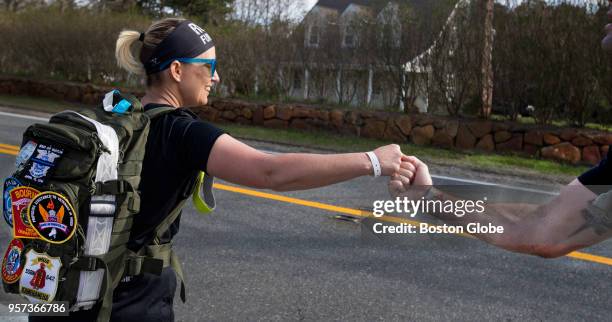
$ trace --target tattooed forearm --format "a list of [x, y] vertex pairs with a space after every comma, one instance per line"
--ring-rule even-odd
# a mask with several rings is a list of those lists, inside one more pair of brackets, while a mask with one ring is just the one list
[[587, 229], [592, 228], [596, 234], [600, 236], [612, 231], [612, 191], [601, 195], [590, 203], [587, 208], [583, 210], [582, 215], [585, 220], [585, 223], [573, 233], [569, 236], [572, 237]]

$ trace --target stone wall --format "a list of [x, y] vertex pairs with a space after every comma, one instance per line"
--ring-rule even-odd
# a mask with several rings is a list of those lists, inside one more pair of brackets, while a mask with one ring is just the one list
[[[4, 77], [0, 76], [0, 94], [36, 96], [81, 103], [92, 105], [98, 104], [105, 93], [109, 91], [110, 87], [99, 86], [88, 84], [64, 82], [36, 80], [24, 78], [8, 77]], [[143, 94], [132, 91], [135, 94]]]
[[[209, 105], [193, 110], [204, 119], [214, 122], [230, 122], [255, 125], [273, 128], [309, 130], [316, 129], [363, 137], [388, 140], [398, 143], [411, 142], [418, 145], [427, 145], [464, 150], [478, 150], [488, 152], [516, 153], [524, 155], [558, 160], [576, 164], [580, 163], [597, 164], [608, 151], [608, 145], [612, 144], [612, 133], [591, 130], [551, 127], [545, 128], [508, 122], [498, 122], [473, 119], [460, 119], [418, 114], [332, 109], [296, 104], [257, 104], [238, 100], [213, 98]], [[110, 88], [84, 84], [66, 83], [13, 78], [0, 78], [0, 93], [7, 94], [41, 96], [91, 104], [99, 103], [101, 98]], [[142, 92], [131, 92], [137, 96], [141, 96]]]
[[463, 150], [479, 150], [489, 152], [509, 152], [576, 163], [597, 164], [608, 151], [608, 145], [612, 144], [612, 133], [577, 129], [545, 128], [506, 122], [498, 122], [470, 119], [457, 119], [418, 114], [411, 115], [395, 113], [316, 108], [298, 105], [271, 105], [253, 104], [235, 100], [217, 99], [199, 111], [200, 117], [215, 122], [223, 121], [257, 125], [274, 128], [292, 128], [304, 130], [321, 129], [364, 137], [389, 140], [397, 143], [410, 142], [419, 145], [429, 145], [446, 148], [455, 148]]

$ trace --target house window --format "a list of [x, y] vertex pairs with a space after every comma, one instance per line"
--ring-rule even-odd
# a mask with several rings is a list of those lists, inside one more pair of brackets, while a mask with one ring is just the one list
[[351, 48], [355, 47], [356, 43], [356, 36], [354, 30], [349, 26], [348, 25], [345, 29], [343, 40], [343, 46]]
[[318, 47], [319, 43], [319, 27], [315, 25], [311, 25], [313, 26], [310, 26], [310, 29], [308, 37], [308, 42], [309, 46], [316, 47]]
[[373, 82], [372, 90], [372, 94], [375, 96], [382, 95], [383, 93], [383, 89], [384, 85], [382, 82], [382, 80], [376, 80], [376, 78]]
[[400, 26], [396, 25], [385, 23], [380, 30], [378, 40], [378, 46], [382, 47], [386, 47], [399, 48], [401, 44], [401, 37]]
[[302, 87], [301, 75], [301, 71], [300, 70], [296, 70], [294, 71], [293, 80], [293, 88], [296, 90], [300, 90]]
[[390, 34], [392, 46], [395, 48], [399, 48], [401, 44], [401, 30], [399, 24], [393, 24], [391, 25], [390, 26]]

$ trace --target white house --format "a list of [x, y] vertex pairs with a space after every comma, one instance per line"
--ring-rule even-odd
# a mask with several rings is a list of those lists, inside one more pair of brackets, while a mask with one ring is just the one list
[[360, 34], [356, 28], [388, 25], [390, 31], [377, 37], [380, 41], [383, 36], [390, 37], [391, 46], [399, 49], [401, 42], [401, 23], [398, 12], [399, 7], [397, 3], [390, 1], [374, 6], [375, 1], [365, 0], [320, 0], [307, 14], [302, 22], [304, 29], [304, 55], [302, 63], [295, 64], [290, 96], [306, 99], [334, 101], [351, 105], [388, 106], [398, 102], [399, 93], [397, 88], [388, 86], [378, 79], [381, 74], [395, 68], [399, 73], [401, 66], [384, 66], [376, 65], [361, 57], [360, 48], [364, 39], [359, 39]]

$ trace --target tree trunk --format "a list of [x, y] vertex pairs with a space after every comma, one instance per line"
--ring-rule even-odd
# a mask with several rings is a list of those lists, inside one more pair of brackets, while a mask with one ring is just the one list
[[492, 56], [494, 37], [493, 28], [494, 0], [484, 0], [486, 3], [486, 12], [484, 26], [484, 43], [482, 57], [482, 68], [481, 66], [482, 74], [482, 108], [481, 112], [482, 116], [487, 119], [490, 117], [492, 110], [493, 88], [493, 79]]

